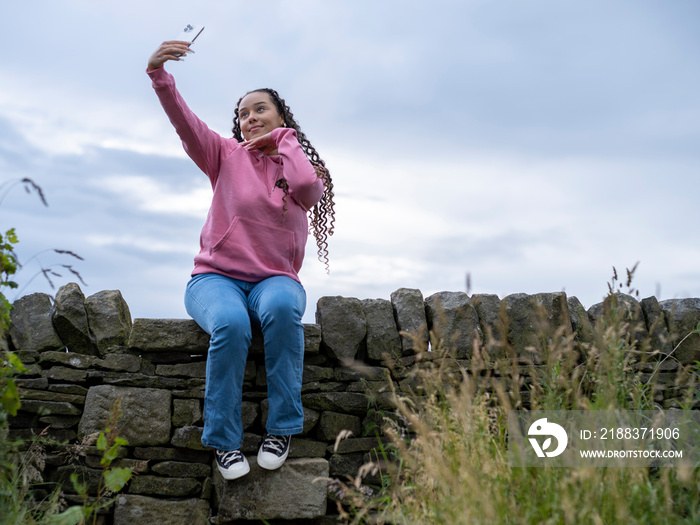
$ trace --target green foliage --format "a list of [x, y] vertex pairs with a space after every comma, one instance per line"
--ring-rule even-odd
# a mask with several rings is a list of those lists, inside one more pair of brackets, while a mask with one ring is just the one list
[[[12, 289], [18, 286], [16, 282], [12, 280], [12, 276], [16, 273], [19, 266], [16, 254], [14, 250], [15, 245], [19, 242], [14, 227], [6, 231], [4, 235], [0, 235], [0, 287], [4, 286]], [[0, 334], [4, 334], [5, 330], [9, 327], [10, 319], [10, 313], [12, 306], [0, 289]]]
[[[76, 472], [70, 476], [70, 480], [76, 492], [83, 497], [83, 506], [74, 506], [55, 517], [66, 520], [58, 523], [68, 525], [76, 525], [80, 523], [87, 523], [92, 517], [92, 523], [96, 524], [99, 511], [110, 506], [114, 500], [111, 495], [120, 491], [131, 479], [134, 470], [130, 467], [111, 467], [112, 463], [118, 458], [121, 447], [128, 446], [128, 440], [119, 437], [116, 427], [117, 420], [120, 416], [120, 399], [117, 399], [110, 413], [106, 429], [98, 435], [95, 448], [102, 451], [102, 457], [100, 463], [103, 469], [95, 499], [90, 500], [88, 486], [81, 481], [80, 477]], [[83, 522], [70, 520], [80, 517]]]
[[[654, 368], [643, 360], [662, 357], [651, 348], [649, 341], [634, 339], [634, 319], [623, 303], [620, 289], [626, 284], [630, 290], [634, 267], [621, 287], [615, 273], [602, 317], [590, 342], [577, 342], [568, 325], [542, 335], [531, 352], [538, 355], [539, 366], [527, 366], [515, 359], [493, 364], [481, 347], [475, 347], [468, 371], [449, 358], [449, 350], [433, 345], [432, 357], [422, 362], [419, 353], [415, 373], [418, 394], [395, 393], [396, 412], [385, 411], [384, 432], [398, 456], [381, 455], [372, 462], [386, 472], [378, 491], [369, 491], [362, 479], [363, 466], [352, 484], [334, 480], [341, 518], [350, 523], [443, 524], [503, 523], [507, 524], [572, 523], [628, 523], [661, 524], [700, 523], [700, 468], [692, 464], [660, 468], [516, 468], [508, 464], [507, 412], [511, 409], [566, 410], [651, 410], [660, 408], [654, 400], [658, 386], [639, 370]], [[674, 387], [683, 389], [683, 399], [675, 402], [685, 409], [700, 406], [700, 362], [691, 370], [681, 369]], [[495, 343], [504, 349], [509, 344], [504, 340]], [[700, 333], [700, 323], [691, 333]]]

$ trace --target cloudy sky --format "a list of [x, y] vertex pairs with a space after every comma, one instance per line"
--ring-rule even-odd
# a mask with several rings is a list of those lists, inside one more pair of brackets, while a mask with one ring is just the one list
[[[185, 62], [167, 64], [188, 104], [213, 129], [229, 137], [234, 104], [249, 89], [268, 86], [280, 91], [331, 170], [336, 190], [336, 234], [330, 241], [331, 273], [327, 276], [310, 241], [302, 277], [309, 299], [305, 320], [313, 321], [316, 300], [323, 295], [388, 298], [398, 287], [420, 288], [426, 296], [441, 290], [465, 291], [469, 274], [472, 293], [568, 292], [588, 307], [602, 299], [614, 265], [621, 272], [639, 262], [634, 284], [644, 298], [700, 297], [700, 32], [700, 4], [695, 0], [475, 0], [418, 2], [409, 0], [134, 1], [113, 2], [38, 0], [4, 4], [4, 49], [0, 67], [0, 228], [16, 227], [23, 270], [17, 275], [21, 293], [53, 291], [38, 274], [40, 263], [61, 273], [57, 286], [74, 279], [61, 264], [70, 264], [82, 275], [86, 296], [107, 289], [121, 289], [134, 317], [186, 317], [182, 298], [210, 200], [209, 182], [184, 153], [151, 88], [145, 69], [148, 57], [161, 41], [174, 38], [187, 22], [207, 26]], [[28, 176], [43, 188], [49, 207], [11, 182]], [[85, 261], [41, 250], [70, 249]]]

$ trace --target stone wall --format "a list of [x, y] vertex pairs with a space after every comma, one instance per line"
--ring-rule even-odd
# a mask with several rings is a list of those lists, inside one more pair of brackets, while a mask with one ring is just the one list
[[[261, 334], [255, 333], [245, 373], [243, 416], [245, 431], [243, 451], [252, 461], [249, 476], [226, 483], [213, 467], [212, 453], [200, 444], [208, 337], [191, 319], [133, 319], [119, 291], [103, 291], [86, 298], [75, 282], [60, 288], [53, 302], [46, 294], [31, 294], [15, 301], [8, 343], [30, 369], [20, 378], [22, 409], [11, 421], [11, 435], [27, 439], [42, 430], [60, 443], [49, 448], [42, 474], [44, 481], [62, 483], [68, 502], [80, 502], [67, 479], [70, 473], [79, 472], [95, 492], [100, 473], [99, 452], [88, 438], [105, 428], [117, 401], [121, 412], [117, 425], [121, 436], [129, 441], [116, 465], [133, 467], [136, 473], [103, 520], [107, 523], [134, 525], [160, 523], [196, 525], [240, 519], [299, 520], [305, 523], [333, 523], [335, 507], [328, 493], [328, 479], [352, 477], [379, 443], [373, 429], [377, 410], [392, 410], [389, 378], [400, 390], [412, 387], [409, 371], [416, 360], [416, 350], [425, 350], [429, 344], [448, 344], [459, 364], [469, 370], [474, 345], [481, 342], [494, 362], [513, 350], [523, 361], [534, 357], [527, 349], [541, 337], [542, 322], [552, 330], [563, 325], [582, 340], [593, 338], [593, 323], [603, 315], [603, 302], [586, 310], [576, 298], [560, 293], [510, 295], [501, 299], [495, 295], [443, 292], [424, 298], [419, 290], [399, 289], [388, 299], [323, 298], [318, 301], [315, 324], [305, 325], [305, 358], [302, 395], [305, 415], [304, 432], [293, 439], [289, 459], [278, 472], [260, 470], [254, 458], [263, 435], [267, 412], [266, 381]], [[634, 337], [650, 337], [655, 348], [666, 354], [700, 322], [700, 299], [655, 300], [654, 296], [640, 301], [621, 294], [622, 311], [633, 322]], [[687, 338], [664, 364], [660, 377], [670, 388], [660, 391], [658, 402], [669, 403], [674, 395], [672, 386], [676, 368], [700, 360], [700, 334]], [[340, 430], [352, 430], [352, 436], [333, 448]]]

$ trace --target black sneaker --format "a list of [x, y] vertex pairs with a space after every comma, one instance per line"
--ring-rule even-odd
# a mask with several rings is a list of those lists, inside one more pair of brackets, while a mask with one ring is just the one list
[[227, 451], [215, 450], [215, 456], [218, 469], [224, 479], [229, 480], [236, 479], [245, 475], [251, 470], [248, 462], [240, 450]]
[[266, 434], [258, 453], [257, 459], [258, 465], [267, 470], [275, 470], [281, 467], [288, 455], [291, 441], [291, 436], [279, 436], [270, 434]]

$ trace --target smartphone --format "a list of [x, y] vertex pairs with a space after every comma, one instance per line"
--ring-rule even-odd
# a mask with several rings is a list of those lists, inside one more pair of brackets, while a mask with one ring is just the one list
[[204, 25], [192, 24], [187, 24], [184, 28], [180, 34], [176, 39], [180, 41], [186, 41], [192, 43], [194, 42], [204, 29]]

